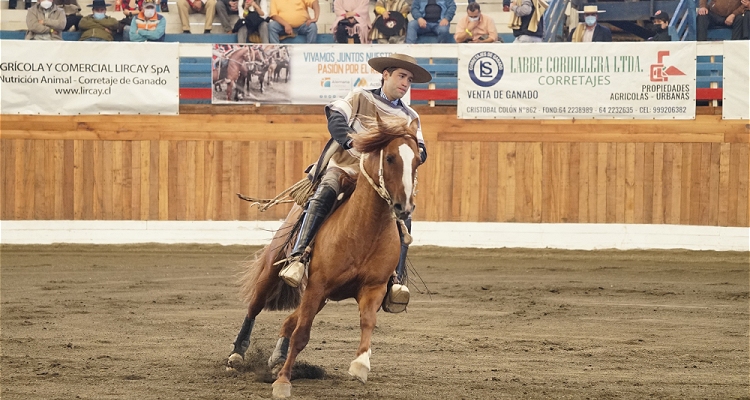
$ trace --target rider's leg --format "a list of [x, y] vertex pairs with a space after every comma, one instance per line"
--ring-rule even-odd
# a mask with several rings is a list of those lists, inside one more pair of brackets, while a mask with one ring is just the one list
[[[410, 295], [409, 290], [406, 284], [406, 275], [407, 271], [406, 264], [408, 246], [404, 241], [404, 233], [399, 230], [399, 234], [401, 241], [401, 249], [399, 262], [396, 268], [395, 275], [389, 283], [383, 306], [384, 311], [395, 313], [405, 311], [410, 299]], [[404, 223], [409, 234], [411, 231], [411, 216]]]
[[297, 287], [303, 278], [306, 266], [309, 251], [308, 248], [318, 230], [325, 220], [332, 208], [340, 190], [339, 178], [341, 171], [337, 169], [329, 169], [323, 177], [316, 191], [308, 201], [307, 207], [302, 222], [292, 253], [292, 259], [290, 263], [282, 269], [279, 275], [287, 284], [293, 287]]

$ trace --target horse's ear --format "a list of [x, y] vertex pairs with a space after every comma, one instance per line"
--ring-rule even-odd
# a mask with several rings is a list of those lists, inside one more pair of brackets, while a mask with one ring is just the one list
[[418, 119], [413, 119], [409, 125], [409, 129], [416, 135], [417, 131], [418, 131], [419, 125]]

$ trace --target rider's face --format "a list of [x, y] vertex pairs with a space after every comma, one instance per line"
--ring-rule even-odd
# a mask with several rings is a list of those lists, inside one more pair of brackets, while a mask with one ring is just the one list
[[383, 72], [383, 84], [382, 91], [384, 92], [388, 99], [392, 101], [403, 97], [409, 89], [413, 79], [413, 75], [411, 72], [404, 69], [399, 68], [390, 73], [387, 70]]

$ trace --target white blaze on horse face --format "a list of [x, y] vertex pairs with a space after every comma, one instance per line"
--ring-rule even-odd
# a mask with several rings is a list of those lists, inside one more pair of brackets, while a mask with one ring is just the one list
[[401, 155], [403, 162], [403, 175], [402, 179], [406, 196], [406, 202], [405, 206], [409, 208], [412, 197], [414, 188], [413, 187], [413, 176], [412, 163], [415, 157], [413, 149], [406, 144], [399, 145], [399, 154]]

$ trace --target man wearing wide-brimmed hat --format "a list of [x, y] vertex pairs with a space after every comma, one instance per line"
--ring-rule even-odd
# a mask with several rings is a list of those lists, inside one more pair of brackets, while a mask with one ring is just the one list
[[[412, 83], [426, 83], [432, 79], [431, 73], [419, 66], [414, 58], [403, 54], [393, 54], [388, 57], [371, 58], [368, 63], [375, 70], [382, 74], [381, 87], [373, 90], [358, 88], [351, 91], [345, 98], [334, 101], [325, 107], [331, 139], [325, 148], [318, 163], [310, 174], [310, 179], [319, 183], [316, 191], [308, 201], [300, 230], [288, 265], [281, 270], [280, 276], [289, 286], [297, 287], [304, 276], [310, 252], [309, 246], [316, 233], [329, 213], [340, 191], [339, 178], [343, 172], [353, 175], [359, 173], [359, 156], [352, 148], [352, 136], [367, 130], [368, 122], [377, 116], [402, 118], [408, 123], [419, 119], [418, 113], [400, 100], [410, 88]], [[407, 246], [402, 243], [402, 250], [399, 264], [396, 268], [397, 275], [391, 283], [383, 305], [386, 312], [403, 312], [409, 300], [409, 292], [404, 280], [406, 271], [406, 254]], [[417, 131], [418, 144], [422, 163], [426, 160], [427, 155], [420, 126]], [[405, 223], [410, 230], [410, 220]], [[339, 168], [327, 168], [334, 165]]]
[[107, 7], [111, 5], [102, 0], [94, 0], [91, 5], [93, 14], [83, 17], [79, 23], [79, 28], [82, 32], [81, 36], [79, 40], [84, 41], [113, 41], [113, 34], [119, 29], [119, 23], [116, 19], [106, 15]]
[[583, 22], [578, 24], [577, 27], [572, 30], [569, 37], [569, 41], [574, 42], [612, 42], [612, 35], [610, 30], [605, 26], [598, 24], [598, 14], [606, 12], [602, 10], [598, 10], [598, 6], [594, 5], [585, 5], [583, 11], [578, 11], [579, 14], [583, 14], [584, 20]]

